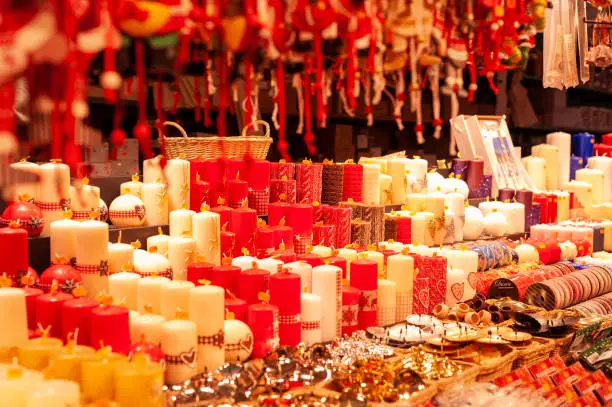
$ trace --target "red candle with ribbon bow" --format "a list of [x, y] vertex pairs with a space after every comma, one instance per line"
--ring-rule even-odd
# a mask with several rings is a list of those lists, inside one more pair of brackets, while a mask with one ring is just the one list
[[28, 255], [28, 233], [25, 229], [21, 228], [20, 223], [16, 222], [9, 222], [9, 228], [0, 228], [0, 257], [2, 260], [2, 273], [5, 273], [8, 277], [15, 278], [20, 272], [27, 273], [29, 264]]
[[238, 178], [234, 178], [227, 181], [226, 185], [227, 189], [228, 205], [232, 208], [239, 208], [248, 205], [248, 196], [249, 184], [245, 181]]
[[92, 346], [98, 349], [102, 345], [112, 347], [113, 352], [129, 355], [130, 349], [129, 310], [124, 307], [112, 305], [104, 305], [105, 299], [102, 304], [91, 311], [90, 338], [90, 342]]
[[238, 292], [239, 288], [239, 278], [241, 270], [240, 267], [234, 266], [231, 263], [231, 258], [224, 258], [222, 265], [213, 267], [210, 276], [210, 280], [212, 285], [216, 285], [232, 292]]
[[278, 307], [279, 313], [279, 329], [280, 345], [296, 346], [301, 340], [301, 283], [300, 276], [294, 273], [283, 271], [270, 276], [270, 303]]
[[192, 262], [187, 264], [187, 280], [197, 285], [201, 285], [200, 280], [211, 280], [211, 273], [213, 269], [214, 265], [210, 263], [204, 262]]
[[242, 272], [239, 277], [239, 281], [238, 296], [250, 305], [259, 302], [258, 296], [260, 292], [264, 292], [268, 291], [269, 287], [270, 272], [266, 270], [255, 267]]
[[40, 325], [44, 329], [51, 325], [50, 335], [57, 338], [62, 338], [62, 330], [61, 326], [62, 318], [61, 311], [63, 303], [74, 298], [72, 295], [58, 291], [56, 283], [51, 289], [50, 293], [41, 295], [36, 298], [36, 326]]
[[376, 261], [365, 259], [359, 259], [351, 263], [350, 284], [360, 291], [359, 298], [359, 304], [358, 325], [359, 329], [366, 329], [373, 326], [376, 326], [377, 306], [378, 272], [378, 267]]
[[[93, 309], [99, 306], [98, 302], [92, 298], [84, 298], [84, 297], [66, 301], [62, 305], [61, 315], [62, 321], [61, 325], [62, 331], [62, 339], [66, 341], [71, 333], [79, 345], [90, 345], [90, 333], [91, 313]], [[78, 330], [78, 334], [74, 333]]]
[[342, 335], [352, 335], [359, 327], [359, 321], [358, 317], [359, 313], [359, 306], [360, 290], [350, 286], [344, 285], [342, 293]]
[[[247, 311], [247, 322], [253, 333], [254, 343], [252, 357], [257, 358], [262, 358], [278, 347], [279, 343], [279, 310], [277, 306], [265, 303], [249, 305]], [[266, 293], [265, 297], [270, 297]]]
[[234, 251], [234, 256], [239, 256], [242, 252], [242, 248], [246, 248], [249, 252], [254, 253], [254, 236], [257, 225], [257, 215], [256, 211], [247, 207], [240, 207], [242, 208], [234, 209], [231, 213], [230, 230], [236, 234], [236, 245]]

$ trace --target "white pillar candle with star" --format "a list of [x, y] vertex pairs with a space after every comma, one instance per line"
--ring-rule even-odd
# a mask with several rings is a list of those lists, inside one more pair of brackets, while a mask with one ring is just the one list
[[168, 194], [166, 185], [157, 182], [155, 183], [144, 183], [142, 186], [142, 200], [145, 207], [146, 213], [145, 225], [148, 226], [161, 225], [168, 224], [169, 220], [168, 198]]
[[168, 185], [169, 207], [169, 212], [184, 207], [189, 209], [190, 199], [190, 162], [181, 158], [168, 160], [164, 170], [165, 177]]
[[[76, 233], [76, 240], [77, 244], [76, 253], [76, 269], [80, 272], [85, 289], [90, 297], [95, 297], [100, 291], [108, 291], [108, 284], [109, 268], [108, 264], [109, 254], [108, 244], [109, 240], [108, 224], [94, 219], [91, 219], [80, 223]], [[95, 216], [94, 212], [91, 216]]]
[[177, 209], [170, 212], [169, 221], [169, 235], [172, 237], [183, 237], [181, 236], [191, 237], [193, 233], [193, 217], [196, 213], [195, 211], [182, 207], [184, 208]]
[[190, 237], [173, 237], [169, 240], [168, 253], [168, 261], [172, 270], [174, 280], [186, 280], [187, 266], [196, 256], [196, 243], [194, 239]]
[[221, 247], [220, 236], [221, 230], [220, 219], [220, 215], [214, 212], [209, 211], [208, 206], [202, 204], [201, 212], [193, 215], [192, 222], [193, 228], [192, 235], [195, 242], [197, 255], [203, 257], [204, 261], [216, 265], [221, 265]]
[[133, 195], [139, 198], [139, 199], [143, 199], [143, 184], [140, 180], [139, 174], [132, 174], [131, 181], [125, 182], [120, 184], [120, 192], [122, 196], [128, 194]]

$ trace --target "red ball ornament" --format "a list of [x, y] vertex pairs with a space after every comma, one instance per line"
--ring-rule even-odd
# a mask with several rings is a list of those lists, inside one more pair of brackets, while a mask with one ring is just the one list
[[119, 147], [121, 147], [125, 141], [126, 137], [125, 131], [119, 128], [116, 128], [111, 132], [110, 139], [114, 146]]
[[34, 287], [38, 285], [40, 279], [37, 272], [32, 267], [28, 267], [28, 271], [18, 273], [16, 277], [16, 287], [25, 287], [27, 286]]
[[145, 355], [149, 358], [151, 362], [158, 363], [165, 363], [165, 355], [159, 346], [142, 340], [139, 342], [137, 342], [132, 345], [130, 353], [130, 359], [134, 355], [140, 353]]
[[585, 239], [581, 239], [574, 242], [577, 248], [577, 257], [580, 257], [587, 256], [591, 253], [592, 249], [591, 245], [589, 241]]
[[56, 259], [57, 263], [52, 265], [45, 270], [40, 277], [37, 287], [46, 292], [50, 291], [53, 281], [57, 281], [60, 290], [67, 293], [71, 293], [73, 289], [81, 285], [82, 281], [82, 278], [79, 272], [69, 264], [65, 263], [62, 259]]
[[1, 220], [3, 225], [7, 225], [12, 221], [17, 221], [28, 233], [28, 237], [36, 237], [40, 235], [44, 226], [44, 219], [41, 211], [35, 204], [26, 200], [20, 199], [9, 204], [2, 214]]
[[150, 138], [151, 134], [151, 130], [147, 124], [143, 123], [140, 123], [136, 124], [133, 130], [133, 134], [135, 138], [136, 138], [140, 141]]

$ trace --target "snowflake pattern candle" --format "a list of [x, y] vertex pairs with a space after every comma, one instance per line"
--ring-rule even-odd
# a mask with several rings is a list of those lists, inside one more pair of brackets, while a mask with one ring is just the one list
[[342, 292], [342, 335], [352, 335], [359, 327], [358, 319], [360, 290], [350, 286], [344, 286]]
[[279, 308], [271, 304], [261, 303], [249, 305], [247, 315], [248, 324], [253, 333], [254, 343], [252, 356], [255, 358], [262, 358], [278, 347], [280, 342], [279, 335]]

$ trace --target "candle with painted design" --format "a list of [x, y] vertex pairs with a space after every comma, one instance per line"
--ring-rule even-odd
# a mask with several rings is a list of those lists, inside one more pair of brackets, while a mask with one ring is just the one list
[[[193, 179], [192, 177], [190, 188], [190, 208], [196, 209], [200, 207], [205, 204], [210, 206], [213, 202], [210, 201], [210, 185], [208, 182], [201, 180], [199, 172], [198, 171]], [[192, 171], [193, 173], [193, 160], [191, 163]]]
[[113, 297], [118, 302], [124, 302], [127, 307], [132, 310], [137, 310], [137, 303], [138, 281], [142, 277], [138, 274], [133, 272], [123, 271], [109, 276], [109, 295]]
[[323, 341], [329, 341], [341, 336], [342, 326], [342, 271], [339, 267], [328, 265], [313, 267], [312, 274], [312, 293], [318, 295], [321, 300], [321, 306], [325, 311], [321, 318], [321, 333]]
[[168, 160], [166, 165], [164, 171], [168, 185], [169, 209], [170, 212], [184, 207], [189, 210], [190, 198], [190, 166], [189, 161], [180, 158]]
[[177, 315], [177, 319], [168, 321], [163, 324], [161, 330], [161, 348], [165, 355], [166, 360], [165, 381], [168, 384], [173, 385], [182, 383], [197, 374], [198, 325], [186, 319], [186, 313], [174, 311]]
[[175, 318], [177, 309], [187, 310], [189, 306], [189, 295], [191, 288], [195, 287], [195, 283], [188, 281], [179, 281], [175, 280], [163, 285], [161, 290], [160, 311], [161, 314], [165, 319], [170, 320]]
[[[413, 159], [408, 159], [406, 162], [406, 169], [410, 171], [410, 174], [416, 177], [417, 181], [417, 190], [420, 185], [421, 191], [425, 187], [425, 183], [428, 167], [427, 161], [417, 156], [414, 156]], [[421, 192], [420, 190], [416, 192]]]
[[342, 335], [352, 335], [358, 328], [359, 299], [360, 295], [360, 290], [345, 284], [342, 291]]
[[69, 208], [70, 190], [70, 170], [68, 165], [62, 163], [61, 160], [52, 160], [52, 162], [43, 164], [39, 166], [39, 191], [37, 204], [41, 209], [45, 222], [41, 236], [49, 236], [51, 222], [62, 219], [62, 214], [63, 210]]
[[128, 355], [130, 348], [130, 334], [129, 317], [130, 311], [125, 307], [110, 305], [102, 305], [92, 310], [91, 329], [90, 340], [93, 346], [99, 348], [101, 344], [111, 347], [113, 351], [119, 353]]
[[195, 241], [196, 252], [200, 256], [202, 256], [204, 261], [217, 265], [221, 264], [221, 232], [220, 217], [217, 213], [211, 212], [206, 205], [202, 205], [201, 212], [194, 215], [192, 219], [193, 227], [193, 237]]
[[58, 220], [52, 223], [50, 227], [50, 258], [52, 260], [58, 256], [64, 257], [69, 261], [72, 259], [76, 259], [76, 250], [77, 244], [76, 235], [78, 228], [79, 230], [80, 223], [71, 219], [72, 214], [69, 210], [63, 212], [64, 219]]
[[367, 259], [359, 259], [351, 263], [351, 272], [350, 281], [352, 286], [360, 290], [359, 309], [359, 329], [366, 329], [376, 325], [377, 311], [377, 296], [378, 266], [375, 261]]
[[378, 284], [377, 293], [377, 326], [386, 326], [396, 322], [397, 300], [397, 286], [395, 282], [384, 279], [379, 279], [377, 283]]
[[403, 253], [387, 257], [387, 279], [396, 284], [396, 322], [402, 320], [412, 313], [413, 288], [414, 284], [413, 278], [414, 274], [414, 259], [408, 255], [408, 250], [405, 250]]
[[168, 194], [166, 185], [159, 182], [155, 182], [153, 183], [144, 183], [142, 186], [142, 199], [146, 212], [145, 225], [150, 226], [168, 224], [169, 220], [168, 198]]
[[462, 301], [465, 295], [465, 289], [467, 285], [467, 278], [465, 273], [463, 270], [449, 266], [447, 269], [446, 277], [447, 279], [445, 304], [449, 306], [454, 306], [457, 302]]
[[165, 176], [161, 164], [162, 159], [166, 159], [160, 155], [153, 158], [149, 159], [143, 161], [143, 182], [146, 183], [162, 182], [162, 183], [166, 184]]
[[137, 311], [140, 313], [145, 313], [149, 306], [151, 306], [151, 312], [155, 314], [159, 314], [161, 310], [161, 293], [162, 287], [170, 282], [168, 278], [156, 276], [150, 276], [148, 277], [143, 277], [137, 281]]
[[300, 310], [301, 306], [300, 293], [301, 280], [298, 274], [287, 272], [281, 272], [270, 276], [270, 303], [277, 306], [279, 310], [279, 329], [280, 345], [296, 346], [300, 342], [301, 334], [301, 327]]
[[168, 248], [170, 237], [164, 234], [161, 227], [158, 227], [158, 234], [151, 236], [147, 238], [147, 248], [156, 247], [157, 249], [157, 253], [160, 253], [162, 255], [167, 256], [168, 252]]
[[188, 237], [192, 237], [193, 229], [192, 218], [197, 213], [193, 210], [187, 209], [184, 206], [183, 208], [174, 210], [170, 212], [169, 219], [169, 235], [173, 237], [179, 237], [183, 236]]
[[185, 280], [187, 273], [187, 266], [194, 258], [196, 251], [196, 244], [194, 239], [190, 237], [173, 237], [169, 240], [168, 253], [168, 261], [172, 270], [174, 280]]
[[[22, 345], [26, 343], [28, 339], [28, 334], [26, 304], [26, 298], [25, 291], [21, 289], [6, 287], [0, 288], [0, 326], [4, 327], [0, 332], [0, 348], [10, 348]], [[36, 303], [38, 308], [39, 299], [49, 294], [37, 297]], [[45, 301], [41, 301], [41, 306], [46, 303], [50, 300]]]
[[[197, 370], [199, 374], [207, 369], [211, 371], [221, 366], [224, 362], [224, 345], [223, 334], [225, 310], [224, 302], [225, 292], [223, 288], [217, 286], [207, 285], [191, 288], [189, 298], [189, 319], [198, 325], [198, 329]], [[205, 309], [207, 312], [200, 312]]]
[[254, 240], [254, 236], [257, 225], [257, 212], [254, 210], [247, 207], [241, 207], [232, 211], [231, 215], [230, 228], [236, 235], [236, 243], [234, 253], [236, 257], [242, 252], [242, 248], [246, 248], [251, 253], [255, 253]]
[[[320, 296], [315, 294], [301, 293], [301, 308], [302, 326], [301, 337], [304, 344], [308, 346], [322, 341], [322, 318], [325, 313], [322, 312], [323, 304]], [[335, 338], [336, 334], [332, 337]]]
[[108, 262], [109, 257], [108, 244], [109, 243], [108, 224], [94, 219], [83, 222], [81, 222], [76, 234], [77, 247], [76, 248], [76, 269], [80, 272], [83, 284], [89, 295], [93, 296], [102, 291], [108, 291], [108, 277], [109, 273]]
[[99, 208], [100, 196], [100, 188], [88, 184], [89, 180], [87, 178], [83, 178], [80, 185], [76, 187], [72, 186], [70, 188], [70, 195], [71, 207], [73, 215], [72, 219], [79, 221], [83, 221], [89, 219], [89, 215], [92, 210]]
[[146, 312], [141, 314], [133, 318], [130, 318], [130, 332], [132, 344], [142, 340], [155, 345], [159, 345], [161, 341], [161, 332], [163, 324], [166, 320], [163, 316], [152, 314], [150, 307], [146, 307]]
[[[279, 343], [279, 314], [278, 307], [266, 303], [250, 304], [247, 311], [247, 318], [248, 324], [253, 333], [254, 341], [252, 356], [255, 358], [262, 358], [278, 347]], [[266, 293], [264, 297], [268, 296]]]
[[141, 199], [143, 198], [143, 184], [140, 180], [139, 174], [133, 174], [131, 180], [132, 181], [125, 182], [120, 185], [120, 190], [122, 195], [128, 194], [136, 196]]

